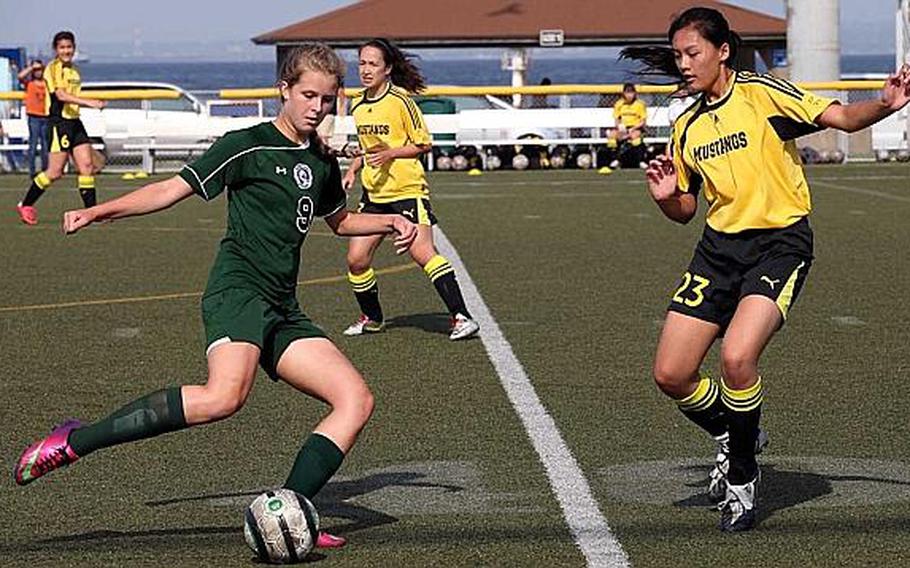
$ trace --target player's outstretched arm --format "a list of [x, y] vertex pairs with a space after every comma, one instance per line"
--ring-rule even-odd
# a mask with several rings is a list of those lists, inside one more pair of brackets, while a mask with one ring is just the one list
[[343, 236], [360, 236], [396, 233], [394, 245], [398, 254], [406, 252], [414, 241], [418, 234], [417, 225], [399, 215], [359, 214], [342, 209], [336, 213], [324, 219], [336, 235]]
[[691, 193], [680, 191], [677, 186], [677, 175], [671, 158], [664, 156], [659, 156], [650, 162], [646, 171], [649, 193], [665, 215], [672, 220], [684, 224], [688, 223], [695, 215], [697, 208], [697, 198]]
[[838, 129], [847, 132], [855, 132], [871, 125], [881, 120], [904, 107], [910, 100], [910, 66], [905, 64], [898, 70], [887, 78], [878, 100], [861, 101], [844, 105], [835, 104], [831, 105], [815, 120], [820, 126]]
[[105, 101], [102, 100], [85, 98], [80, 96], [74, 95], [62, 89], [56, 89], [55, 96], [61, 101], [65, 103], [71, 103], [86, 107], [98, 109], [103, 109], [106, 105]]
[[193, 190], [180, 176], [175, 176], [169, 179], [149, 184], [118, 198], [102, 203], [90, 208], [64, 212], [63, 225], [64, 234], [71, 234], [93, 222], [149, 214], [167, 208], [193, 194]]

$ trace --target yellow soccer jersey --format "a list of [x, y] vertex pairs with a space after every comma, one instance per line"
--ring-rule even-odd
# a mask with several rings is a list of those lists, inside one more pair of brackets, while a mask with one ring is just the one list
[[621, 124], [627, 127], [635, 126], [644, 122], [647, 116], [647, 109], [645, 105], [641, 100], [637, 98], [629, 104], [622, 97], [615, 104], [613, 109], [614, 117], [617, 125]]
[[77, 67], [73, 64], [65, 65], [59, 59], [55, 59], [46, 66], [44, 74], [45, 80], [47, 86], [45, 98], [45, 109], [49, 117], [61, 117], [67, 119], [75, 119], [80, 117], [80, 106], [73, 103], [64, 103], [56, 98], [55, 90], [61, 89], [72, 95], [79, 96], [81, 92], [81, 77]]
[[703, 96], [677, 119], [673, 133], [673, 157], [679, 190], [687, 192], [702, 190], [709, 205], [706, 219], [708, 225], [719, 232], [734, 233], [749, 229], [788, 227], [811, 211], [809, 189], [794, 140], [798, 137], [822, 129], [814, 122], [826, 108], [837, 101], [807, 92], [778, 77], [737, 71], [727, 92], [718, 100], [710, 103]]
[[[381, 95], [373, 99], [367, 99], [363, 92], [353, 98], [351, 113], [355, 119], [360, 147], [365, 151], [402, 147], [408, 145], [427, 145], [431, 143], [431, 137], [419, 109], [405, 90], [390, 84]], [[428, 190], [424, 168], [417, 158], [393, 160], [378, 168], [370, 166], [365, 161], [361, 174], [361, 181], [371, 201], [381, 203], [410, 198], [427, 197]]]

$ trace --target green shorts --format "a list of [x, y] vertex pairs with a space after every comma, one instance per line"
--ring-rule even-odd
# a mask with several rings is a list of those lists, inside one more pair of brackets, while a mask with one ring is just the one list
[[281, 304], [270, 303], [259, 293], [253, 290], [241, 288], [232, 288], [208, 294], [202, 298], [202, 313], [206, 336], [207, 353], [214, 347], [223, 343], [238, 341], [252, 343], [261, 349], [259, 364], [272, 380], [278, 380], [277, 366], [281, 356], [293, 341], [304, 338], [326, 338], [326, 334], [301, 311], [297, 300], [293, 298]]

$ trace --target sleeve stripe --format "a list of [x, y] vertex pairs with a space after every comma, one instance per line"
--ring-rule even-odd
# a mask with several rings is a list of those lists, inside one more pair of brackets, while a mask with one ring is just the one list
[[755, 77], [750, 79], [742, 79], [741, 82], [749, 84], [758, 84], [777, 91], [789, 96], [799, 101], [803, 101], [803, 93], [788, 89], [780, 85], [772, 83], [772, 82]]
[[781, 87], [792, 91], [792, 92], [801, 94], [803, 92], [797, 86], [790, 82], [782, 78], [769, 74], [764, 74], [760, 75], [756, 75], [757, 78], [763, 79], [775, 84]]
[[185, 164], [183, 168], [189, 171], [193, 176], [198, 184], [199, 188], [203, 195], [206, 200], [210, 199], [204, 185], [201, 181], [197, 173], [189, 164]]
[[281, 146], [259, 146], [248, 148], [237, 153], [228, 158], [224, 161], [207, 176], [201, 183], [203, 185], [209, 181], [213, 177], [223, 168], [229, 163], [235, 159], [240, 157], [246, 154], [260, 150], [287, 150], [296, 151], [304, 149], [310, 145], [308, 141], [298, 146], [289, 147]]
[[410, 116], [412, 123], [415, 129], [421, 129], [420, 122], [418, 116], [415, 112], [415, 110], [410, 106], [415, 104], [407, 97], [394, 92], [391, 92], [394, 96], [402, 101], [407, 111]]

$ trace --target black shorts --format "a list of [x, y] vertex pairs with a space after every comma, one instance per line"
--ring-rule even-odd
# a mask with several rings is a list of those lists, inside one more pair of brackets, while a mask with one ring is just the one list
[[65, 119], [57, 117], [50, 117], [47, 124], [48, 147], [50, 152], [71, 152], [76, 147], [85, 144], [90, 144], [91, 140], [88, 135], [81, 120], [77, 119]]
[[430, 202], [428, 198], [407, 198], [384, 203], [378, 203], [370, 201], [366, 192], [363, 192], [357, 212], [365, 213], [384, 214], [397, 214], [405, 217], [415, 223], [430, 226], [437, 224], [437, 220], [432, 210]]
[[720, 325], [722, 332], [728, 326], [741, 299], [749, 294], [766, 296], [776, 303], [784, 320], [800, 292], [813, 260], [813, 234], [807, 218], [781, 229], [754, 229], [735, 234], [724, 234], [706, 226], [688, 269], [674, 293], [668, 310], [677, 312]]

